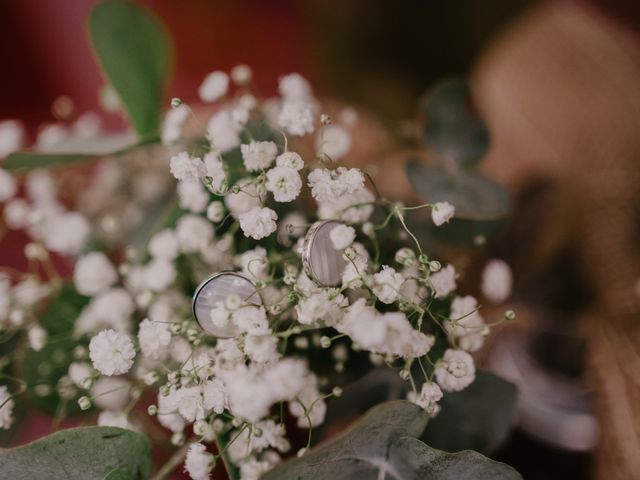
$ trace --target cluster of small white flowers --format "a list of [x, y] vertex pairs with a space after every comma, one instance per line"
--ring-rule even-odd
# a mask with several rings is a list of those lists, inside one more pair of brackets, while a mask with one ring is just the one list
[[443, 356], [438, 362], [434, 371], [436, 379], [441, 388], [446, 391], [461, 391], [473, 382], [475, 375], [475, 365], [472, 357], [466, 352], [460, 350], [448, 349]]
[[17, 191], [17, 186], [14, 179], [5, 171], [0, 168], [0, 202], [4, 203], [4, 216], [5, 222], [9, 228], [17, 230], [24, 229], [34, 241], [39, 242], [48, 250], [63, 255], [77, 255], [84, 247], [89, 237], [90, 231], [90, 225], [88, 220], [78, 212], [69, 211], [57, 200], [57, 185], [51, 174], [43, 170], [33, 170], [26, 178], [25, 185], [27, 194], [27, 198], [16, 197]]
[[[162, 126], [162, 143], [169, 147], [163, 159], [165, 176], [175, 185], [179, 207], [169, 222], [157, 230], [144, 245], [108, 252], [83, 250], [91, 228], [84, 216], [66, 209], [56, 199], [57, 182], [47, 173], [35, 172], [26, 177], [27, 199], [15, 198], [18, 187], [12, 177], [0, 169], [0, 201], [6, 201], [4, 213], [8, 227], [25, 229], [34, 240], [28, 255], [39, 259], [47, 249], [60, 253], [77, 255], [72, 284], [86, 303], [73, 323], [73, 339], [81, 339], [64, 379], [71, 398], [78, 393], [80, 408], [99, 407], [98, 424], [134, 429], [143, 426], [127, 413], [146, 389], [157, 389], [157, 402], [148, 409], [170, 433], [174, 445], [183, 444], [190, 429], [200, 438], [188, 446], [184, 469], [194, 480], [208, 479], [218, 457], [208, 446], [221, 434], [231, 439], [226, 452], [244, 480], [256, 479], [275, 466], [290, 448], [281, 414], [286, 410], [300, 428], [311, 429], [323, 423], [327, 409], [326, 399], [339, 393], [327, 376], [318, 377], [300, 355], [314, 346], [326, 350], [338, 373], [349, 359], [349, 349], [368, 351], [373, 362], [386, 362], [414, 385], [407, 397], [434, 417], [444, 391], [460, 391], [475, 378], [475, 366], [470, 353], [480, 348], [488, 331], [473, 297], [457, 295], [457, 270], [427, 257], [413, 238], [401, 214], [403, 206], [380, 197], [367, 187], [364, 171], [331, 163], [348, 156], [352, 143], [349, 130], [357, 119], [352, 111], [338, 116], [339, 123], [322, 114], [308, 82], [296, 73], [280, 78], [278, 100], [259, 102], [251, 91], [251, 69], [239, 65], [229, 73], [218, 71], [209, 74], [198, 91], [202, 102], [216, 102], [216, 110], [208, 121], [204, 150], [183, 151], [188, 139], [185, 124], [195, 111], [175, 98]], [[32, 350], [45, 348], [50, 338], [31, 313], [50, 290], [31, 277], [13, 285], [8, 277], [0, 276], [0, 327], [25, 328]], [[214, 304], [201, 321], [229, 335], [217, 338], [206, 332], [191, 314], [191, 289], [212, 272], [236, 270], [254, 284], [261, 302], [257, 304], [232, 292]], [[325, 287], [308, 272], [302, 254], [305, 235], [314, 219], [333, 219], [328, 252], [346, 264], [334, 286]], [[511, 283], [503, 265], [492, 262], [484, 273], [483, 293], [496, 303], [507, 298]], [[103, 168], [93, 197], [108, 203], [127, 173]], [[0, 123], [0, 157], [20, 145], [12, 126]], [[6, 387], [0, 386], [0, 428], [11, 426], [13, 403]], [[433, 222], [440, 226], [454, 217], [455, 207], [444, 202], [431, 206]], [[101, 216], [99, 226], [105, 230], [133, 207], [118, 202], [110, 217]], [[67, 132], [51, 127], [41, 139], [41, 145], [53, 145]], [[425, 361], [431, 370], [422, 381], [413, 378], [412, 363]], [[308, 198], [316, 199], [317, 212], [293, 207]], [[429, 311], [431, 302], [450, 306], [448, 316]], [[164, 189], [150, 187], [142, 197], [157, 200]], [[443, 357], [434, 346], [437, 337], [450, 345]], [[309, 143], [292, 137], [315, 134]], [[388, 218], [378, 225], [377, 208]], [[142, 184], [153, 184], [146, 175]], [[445, 335], [434, 334], [440, 327]]]
[[479, 306], [475, 298], [471, 296], [457, 297], [452, 300], [449, 318], [445, 323], [445, 328], [452, 340], [460, 349], [473, 352], [479, 350], [483, 345], [485, 336], [488, 335], [489, 331], [485, 324], [483, 319], [478, 312]]

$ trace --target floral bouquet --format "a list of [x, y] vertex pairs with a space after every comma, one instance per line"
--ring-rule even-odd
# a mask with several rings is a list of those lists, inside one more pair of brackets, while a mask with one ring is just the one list
[[[328, 116], [303, 77], [295, 73], [280, 77], [277, 98], [261, 99], [253, 88], [249, 66], [208, 74], [197, 93], [207, 108], [174, 100], [161, 123], [162, 101], [168, 77], [168, 41], [153, 16], [132, 2], [108, 0], [95, 7], [90, 20], [91, 37], [100, 65], [137, 134], [107, 135], [95, 125], [95, 117], [83, 116], [70, 127], [55, 125], [42, 130], [32, 152], [19, 152], [21, 130], [14, 121], [0, 124], [5, 170], [0, 170], [0, 190], [7, 228], [26, 231], [30, 239], [24, 250], [31, 269], [28, 274], [5, 269], [0, 279], [0, 319], [3, 343], [0, 427], [7, 430], [25, 413], [21, 399], [54, 415], [54, 420], [79, 417], [100, 426], [63, 430], [31, 444], [0, 452], [0, 465], [8, 478], [168, 478], [181, 464], [193, 480], [207, 479], [218, 462], [232, 479], [355, 478], [519, 478], [511, 468], [470, 451], [453, 455], [426, 445], [425, 427], [454, 412], [442, 400], [488, 383], [496, 394], [508, 396], [497, 435], [503, 439], [512, 416], [514, 393], [508, 383], [477, 371], [471, 353], [481, 348], [491, 326], [483, 321], [476, 298], [457, 294], [459, 275], [452, 264], [443, 264], [427, 252], [411, 217], [428, 218], [438, 228], [445, 228], [461, 214], [468, 222], [497, 218], [505, 208], [503, 190], [473, 170], [477, 151], [469, 153], [469, 139], [450, 138], [451, 128], [430, 133], [448, 160], [439, 168], [412, 162], [412, 179], [433, 178], [435, 185], [420, 184], [430, 202], [408, 206], [381, 195], [367, 170], [348, 166], [352, 127], [358, 120], [353, 108]], [[370, 394], [370, 379], [394, 389], [403, 400], [381, 402], [341, 436], [316, 448], [316, 436], [333, 408]], [[501, 300], [508, 294], [509, 278], [505, 265], [493, 263], [485, 272], [486, 296]], [[43, 169], [97, 158], [99, 162], [64, 175]], [[173, 451], [152, 467], [149, 438]], [[23, 195], [8, 170], [26, 172]], [[61, 263], [73, 261], [71, 281], [59, 272]], [[453, 452], [464, 448], [436, 440], [431, 444]], [[430, 100], [431, 116], [437, 118], [439, 96]], [[460, 94], [458, 83], [444, 90]], [[509, 310], [497, 322], [514, 318]], [[81, 193], [68, 199], [73, 187]]]

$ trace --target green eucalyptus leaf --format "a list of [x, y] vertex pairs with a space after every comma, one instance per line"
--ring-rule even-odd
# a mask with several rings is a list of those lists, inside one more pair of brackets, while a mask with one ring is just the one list
[[64, 430], [53, 434], [26, 445], [11, 449], [0, 449], [0, 469], [3, 478], [15, 480], [50, 479], [81, 480], [123, 479], [140, 480], [149, 478], [151, 467], [151, 446], [147, 437], [133, 431], [111, 427], [87, 427]]
[[162, 111], [171, 68], [172, 46], [163, 26], [149, 10], [134, 2], [125, 0], [106, 0], [95, 7], [91, 13], [89, 21], [89, 30], [94, 50], [104, 73], [118, 94], [136, 131], [144, 140], [158, 135]]
[[425, 427], [428, 417], [422, 409], [407, 401], [393, 401], [384, 403], [372, 409], [359, 421], [339, 437], [301, 457], [283, 463], [263, 477], [264, 480], [295, 479], [332, 480], [352, 479], [367, 480], [450, 480], [466, 478], [477, 480], [513, 480], [521, 478], [512, 468], [486, 458], [475, 452], [465, 452], [461, 454], [450, 454], [433, 449], [417, 439]]
[[435, 86], [428, 97], [425, 108], [425, 140], [428, 146], [436, 151], [441, 160], [454, 162], [460, 167], [473, 167], [487, 152], [490, 142], [488, 130], [481, 119], [474, 113], [469, 87], [465, 80], [457, 78], [445, 80]]
[[388, 456], [388, 463], [394, 468], [388, 470], [385, 476], [376, 478], [404, 480], [461, 480], [465, 479], [482, 480], [516, 480], [522, 478], [513, 468], [503, 463], [494, 461], [474, 451], [468, 451], [452, 454], [434, 449], [417, 439], [410, 437], [402, 437], [391, 445]]
[[434, 237], [441, 241], [451, 245], [466, 247], [476, 245], [480, 237], [486, 239], [493, 236], [502, 230], [506, 223], [506, 219], [479, 221], [453, 218], [450, 222], [435, 228], [431, 228]]
[[15, 152], [6, 157], [2, 167], [9, 171], [16, 171], [18, 172], [27, 171], [39, 168], [57, 167], [73, 165], [85, 162], [95, 158], [95, 155], [75, 153], [47, 153], [25, 152]]
[[83, 163], [94, 159], [99, 156], [116, 155], [127, 151], [137, 146], [137, 138], [130, 132], [107, 134], [94, 138], [72, 138], [64, 139], [48, 149], [47, 153], [41, 152], [28, 152], [24, 151], [11, 153], [3, 162], [3, 167], [10, 171], [24, 172], [38, 168], [61, 167]]
[[417, 193], [431, 203], [446, 201], [454, 205], [456, 210], [455, 218], [480, 221], [496, 220], [504, 217], [509, 213], [510, 205], [509, 195], [504, 186], [476, 172], [464, 170], [460, 170], [450, 173], [440, 168], [428, 165], [411, 159], [406, 166], [407, 177]]
[[299, 479], [313, 478], [317, 480], [332, 480], [357, 478], [362, 479], [375, 478], [379, 469], [378, 463], [384, 464], [387, 460], [387, 453], [391, 444], [400, 437], [410, 435], [417, 437], [424, 431], [428, 418], [427, 414], [417, 406], [407, 401], [393, 401], [380, 404], [372, 409], [342, 435], [333, 441], [317, 448], [304, 456], [284, 463], [267, 474], [262, 480], [291, 479]]
[[449, 452], [456, 452], [464, 450], [473, 450], [486, 454], [494, 452], [507, 438], [514, 424], [516, 412], [517, 392], [515, 385], [490, 373], [481, 371], [471, 385], [461, 392], [446, 392], [440, 403], [441, 410], [437, 416], [430, 421], [421, 439], [432, 447]]

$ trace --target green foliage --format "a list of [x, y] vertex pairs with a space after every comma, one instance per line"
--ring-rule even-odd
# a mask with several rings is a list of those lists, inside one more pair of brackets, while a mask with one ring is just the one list
[[[22, 364], [22, 375], [28, 386], [27, 394], [31, 403], [40, 409], [50, 414], [59, 413], [76, 413], [80, 411], [75, 402], [65, 402], [61, 400], [56, 390], [56, 386], [60, 378], [67, 374], [69, 365], [73, 360], [73, 349], [78, 343], [71, 338], [74, 323], [81, 311], [88, 302], [88, 298], [78, 294], [72, 284], [65, 284], [56, 297], [51, 300], [44, 311], [40, 315], [40, 324], [47, 332], [48, 340], [43, 349], [37, 352], [29, 348], [25, 349]], [[41, 388], [46, 388], [49, 393], [42, 392]]]
[[474, 112], [469, 88], [465, 80], [457, 78], [452, 78], [443, 81], [434, 87], [427, 99], [425, 107], [425, 125], [424, 138], [428, 146], [437, 152], [441, 160], [452, 161], [460, 168], [473, 167], [487, 152], [490, 142], [488, 130], [481, 119]]
[[509, 195], [505, 188], [500, 184], [489, 179], [479, 173], [471, 171], [458, 171], [454, 173], [450, 173], [440, 168], [424, 164], [414, 160], [410, 160], [407, 165], [407, 175], [412, 185], [417, 193], [432, 203], [447, 201], [456, 207], [456, 218], [479, 221], [489, 221], [499, 219], [507, 215], [510, 207]]
[[371, 410], [345, 433], [331, 442], [317, 448], [302, 457], [291, 460], [280, 465], [266, 475], [264, 480], [295, 479], [338, 480], [356, 478], [366, 480], [385, 479], [406, 480], [451, 480], [465, 478], [485, 480], [510, 480], [521, 478], [512, 468], [484, 457], [476, 452], [464, 452], [460, 454], [450, 454], [433, 449], [417, 439], [426, 426], [428, 418], [425, 412], [415, 405], [406, 401], [394, 401], [381, 404]]
[[464, 450], [474, 450], [488, 455], [497, 449], [506, 439], [514, 423], [516, 411], [517, 390], [514, 384], [487, 372], [480, 371], [472, 384], [461, 392], [446, 392], [440, 403], [442, 408], [439, 414], [430, 421], [421, 439], [433, 447], [449, 452], [456, 452]]
[[15, 480], [50, 479], [83, 480], [101, 479], [117, 480], [140, 480], [149, 478], [151, 467], [151, 446], [149, 440], [144, 435], [128, 430], [110, 427], [88, 427], [64, 430], [38, 440], [30, 444], [12, 449], [0, 449], [0, 469], [3, 478]]
[[227, 448], [230, 441], [230, 431], [218, 435], [216, 440], [218, 449], [218, 451], [222, 452], [221, 457], [223, 461], [229, 480], [240, 480], [240, 473], [238, 468], [231, 462]]
[[95, 53], [105, 75], [118, 94], [135, 129], [142, 138], [147, 140], [158, 136], [162, 110], [169, 78], [172, 61], [172, 46], [163, 26], [149, 10], [133, 2], [124, 0], [106, 0], [95, 7], [91, 13], [89, 21], [89, 31]]
[[74, 153], [50, 153], [52, 154], [29, 152], [14, 152], [5, 159], [3, 166], [6, 170], [11, 171], [22, 172], [40, 168], [69, 166], [87, 161], [95, 157], [94, 155]]

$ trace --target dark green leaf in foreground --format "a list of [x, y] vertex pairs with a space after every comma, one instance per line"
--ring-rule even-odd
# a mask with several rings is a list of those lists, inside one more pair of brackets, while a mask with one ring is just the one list
[[414, 404], [406, 401], [394, 401], [384, 403], [372, 409], [360, 420], [338, 438], [313, 450], [305, 456], [285, 462], [267, 474], [263, 479], [268, 480], [296, 479], [333, 480], [357, 479], [362, 480], [458, 480], [462, 479], [487, 480], [513, 480], [521, 478], [514, 470], [506, 465], [495, 462], [475, 452], [464, 452], [460, 454], [450, 454], [430, 448], [417, 439], [424, 429], [428, 419], [426, 413]]
[[409, 437], [402, 437], [391, 445], [388, 456], [388, 463], [391, 467], [386, 473], [385, 479], [412, 480], [510, 480], [521, 479], [521, 477], [514, 469], [503, 463], [494, 461], [474, 451], [465, 451], [453, 454], [434, 449], [417, 439]]
[[120, 0], [106, 0], [94, 8], [90, 16], [89, 27], [92, 43], [100, 64], [104, 73], [117, 92], [135, 129], [143, 139], [157, 135], [170, 73], [172, 48], [164, 28], [149, 10], [132, 1]]
[[50, 435], [30, 444], [12, 449], [0, 449], [0, 470], [3, 478], [14, 480], [53, 479], [78, 480], [101, 480], [105, 478], [136, 480], [148, 479], [151, 467], [151, 448], [149, 440], [141, 434], [128, 430], [111, 427], [86, 427], [66, 430]]
[[454, 161], [458, 167], [473, 167], [486, 153], [490, 145], [489, 133], [483, 122], [474, 111], [469, 88], [465, 80], [457, 78], [445, 80], [435, 86], [428, 97], [425, 108], [425, 140], [428, 146], [437, 152], [440, 159]]
[[454, 173], [449, 173], [440, 168], [428, 165], [411, 159], [406, 166], [407, 176], [415, 191], [431, 203], [447, 201], [455, 206], [455, 218], [482, 221], [501, 219], [508, 214], [510, 207], [509, 193], [501, 184], [489, 179], [481, 174], [466, 170], [461, 170]]
[[490, 373], [480, 371], [477, 375], [475, 381], [467, 388], [461, 392], [446, 392], [440, 403], [442, 411], [430, 421], [421, 439], [432, 447], [449, 452], [455, 452], [465, 450], [473, 450], [486, 454], [492, 453], [505, 441], [514, 424], [516, 411], [517, 389], [513, 384]]

